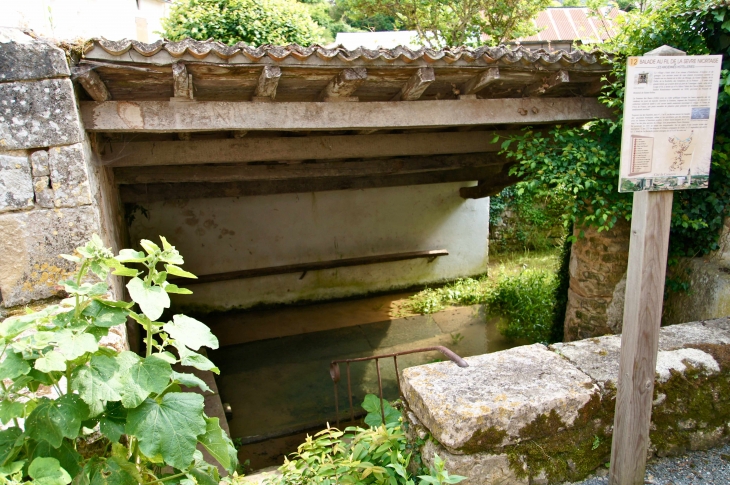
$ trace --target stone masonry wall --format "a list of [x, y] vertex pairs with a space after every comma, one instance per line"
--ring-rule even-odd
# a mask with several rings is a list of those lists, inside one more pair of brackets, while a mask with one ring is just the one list
[[579, 237], [572, 246], [570, 262], [570, 282], [565, 322], [565, 341], [571, 341], [600, 335], [620, 333], [623, 319], [623, 308], [629, 247], [630, 223], [626, 221], [619, 221], [610, 231], [598, 233], [595, 228], [576, 228], [574, 233], [576, 237], [583, 230], [585, 237]]
[[[402, 388], [406, 403], [407, 431], [410, 440], [421, 448], [424, 463], [433, 464], [435, 453], [444, 460], [450, 473], [468, 476], [467, 485], [531, 485], [580, 480], [596, 470], [605, 474], [610, 455], [621, 336], [612, 335], [546, 347], [538, 344], [467, 358], [470, 368], [460, 368], [448, 361], [409, 368], [403, 371]], [[704, 449], [728, 441], [730, 427], [730, 318], [667, 326], [661, 329], [656, 374], [649, 455], [679, 454], [688, 449]]]
[[[104, 170], [92, 163], [90, 146], [79, 118], [77, 100], [66, 55], [56, 46], [29, 36], [17, 29], [0, 28], [0, 249], [0, 307], [7, 309], [62, 295], [57, 283], [75, 270], [75, 265], [59, 257], [63, 253], [71, 253], [97, 233], [111, 246], [116, 238], [110, 228], [113, 224], [105, 210], [105, 198], [100, 181], [104, 180]], [[114, 297], [121, 297], [119, 281], [111, 281]], [[125, 329], [117, 329], [121, 345], [126, 345]], [[7, 312], [0, 309], [0, 318]]]

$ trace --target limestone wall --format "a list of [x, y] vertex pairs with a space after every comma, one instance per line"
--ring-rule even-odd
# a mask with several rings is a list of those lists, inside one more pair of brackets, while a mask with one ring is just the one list
[[[109, 220], [110, 205], [102, 191], [105, 171], [92, 162], [90, 146], [79, 117], [76, 97], [65, 53], [56, 46], [33, 38], [16, 29], [0, 28], [0, 248], [0, 306], [7, 309], [62, 295], [56, 283], [75, 270], [75, 265], [59, 257], [63, 253], [71, 253], [97, 232], [111, 246], [116, 238]], [[115, 297], [121, 297], [120, 281], [111, 281]]]
[[[445, 461], [449, 472], [470, 477], [464, 484], [473, 485], [545, 484], [579, 480], [595, 471], [607, 473], [605, 466], [610, 457], [621, 336], [612, 335], [545, 347], [539, 344], [468, 358], [469, 368], [460, 368], [448, 361], [409, 368], [403, 371], [402, 388], [407, 405], [409, 439], [420, 447], [424, 461], [431, 464], [436, 453]], [[652, 417], [650, 455], [678, 454], [687, 449], [703, 449], [727, 441], [730, 431], [730, 318], [665, 327], [661, 329]]]

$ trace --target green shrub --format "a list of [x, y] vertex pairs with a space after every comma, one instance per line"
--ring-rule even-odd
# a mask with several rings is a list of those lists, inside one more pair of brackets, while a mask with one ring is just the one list
[[330, 427], [306, 439], [292, 455], [292, 459], [285, 458], [285, 463], [279, 469], [283, 475], [266, 481], [266, 485], [304, 485], [314, 484], [331, 485], [344, 484], [409, 485], [434, 485], [458, 483], [467, 478], [449, 474], [444, 468], [444, 462], [436, 455], [433, 469], [423, 471], [429, 475], [420, 475], [415, 479], [409, 469], [411, 457], [410, 447], [402, 430], [400, 413], [387, 403], [386, 425], [382, 424], [380, 413], [380, 399], [373, 395], [367, 395], [363, 405], [372, 421], [379, 423], [366, 429], [356, 426], [346, 428], [344, 432]]
[[324, 40], [325, 30], [312, 19], [308, 6], [292, 0], [177, 0], [173, 5], [168, 16], [162, 20], [163, 34], [166, 38], [173, 40], [181, 40], [187, 37], [202, 41], [210, 38], [231, 45], [241, 41], [254, 46], [266, 44], [284, 45], [295, 43], [305, 46]]
[[554, 296], [557, 280], [554, 273], [528, 269], [515, 276], [505, 276], [499, 279], [494, 288], [490, 291], [487, 303], [490, 313], [497, 314], [505, 317], [506, 323], [500, 328], [500, 332], [507, 337], [514, 338], [526, 339], [532, 342], [550, 342], [553, 333], [554, 307]]
[[[225, 468], [233, 472], [237, 465], [236, 451], [216, 419], [204, 415], [204, 397], [198, 393], [182, 392], [182, 386], [210, 391], [206, 383], [191, 373], [172, 371], [175, 364], [218, 372], [214, 365], [197, 351], [203, 346], [218, 348], [218, 342], [206, 325], [184, 315], [174, 315], [169, 322], [158, 321], [170, 304], [169, 293], [191, 293], [166, 281], [168, 275], [196, 278], [179, 267], [185, 262], [179, 252], [162, 237], [162, 248], [147, 240], [140, 241], [145, 253], [125, 248], [116, 256], [96, 237], [65, 259], [78, 263], [79, 271], [73, 278], [59, 283], [71, 297], [37, 312], [10, 317], [0, 323], [0, 420], [6, 428], [0, 432], [0, 483], [14, 483], [32, 478], [35, 483], [49, 485], [85, 484], [192, 483], [215, 485], [220, 481], [217, 468], [205, 462], [197, 446], [201, 445]], [[127, 351], [119, 352], [99, 344], [111, 327], [126, 324], [128, 317], [142, 325], [146, 332], [146, 356]], [[110, 273], [131, 278], [127, 286], [133, 303], [108, 299], [107, 277]]]

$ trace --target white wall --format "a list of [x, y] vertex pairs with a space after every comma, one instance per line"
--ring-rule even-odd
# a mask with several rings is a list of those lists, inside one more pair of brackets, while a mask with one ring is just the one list
[[301, 274], [290, 274], [197, 285], [193, 286], [194, 295], [178, 298], [178, 304], [190, 307], [199, 306], [203, 310], [253, 306], [259, 303], [284, 303], [345, 297], [474, 275], [487, 271], [489, 199], [463, 200], [458, 193], [459, 187], [474, 183], [451, 183], [432, 185], [232, 198], [203, 199], [142, 204], [149, 212], [149, 220], [137, 212], [130, 229], [132, 242], [144, 238], [155, 240], [162, 234], [180, 250], [186, 261], [185, 268], [199, 275], [263, 267], [420, 250], [447, 249], [451, 254], [429, 263], [423, 259], [308, 272], [301, 280]]
[[139, 9], [136, 0], [0, 0], [0, 25], [32, 30], [45, 37], [61, 40], [87, 39], [94, 37], [104, 37], [111, 40], [133, 39], [145, 42], [153, 42], [161, 38], [155, 31], [161, 31], [160, 19], [166, 16], [169, 3], [163, 0], [139, 0]]

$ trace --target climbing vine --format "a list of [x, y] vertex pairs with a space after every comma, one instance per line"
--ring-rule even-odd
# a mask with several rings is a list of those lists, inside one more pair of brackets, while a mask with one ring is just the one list
[[644, 12], [632, 11], [624, 16], [620, 32], [605, 48], [613, 53], [605, 59], [613, 66], [600, 100], [615, 112], [616, 120], [598, 120], [580, 127], [560, 126], [546, 132], [528, 129], [521, 134], [502, 141], [503, 153], [517, 162], [512, 172], [527, 179], [529, 186], [565, 190], [572, 194], [564, 214], [565, 224], [594, 225], [601, 231], [610, 229], [620, 219], [630, 219], [632, 195], [617, 192], [626, 57], [639, 55], [666, 44], [684, 51], [689, 55], [720, 54], [724, 55], [709, 189], [677, 191], [674, 197], [670, 243], [670, 253], [674, 256], [689, 256], [705, 254], [718, 248], [719, 233], [724, 219], [730, 212], [730, 87], [730, 7], [718, 1], [688, 0], [665, 0], [651, 5]]

